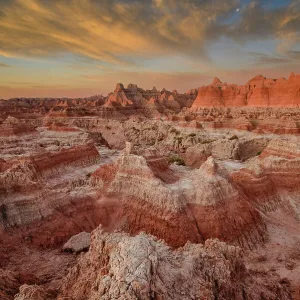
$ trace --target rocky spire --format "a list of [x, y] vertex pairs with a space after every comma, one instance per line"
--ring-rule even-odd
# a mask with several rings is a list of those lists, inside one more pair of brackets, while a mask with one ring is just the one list
[[221, 80], [219, 78], [215, 77], [212, 83], [212, 85], [218, 85], [222, 84]]

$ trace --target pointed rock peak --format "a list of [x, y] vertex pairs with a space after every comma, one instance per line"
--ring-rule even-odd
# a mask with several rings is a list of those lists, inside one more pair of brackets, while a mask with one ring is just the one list
[[267, 78], [262, 75], [257, 75], [251, 79], [250, 80], [249, 82], [254, 81], [262, 81], [266, 79]]
[[215, 77], [212, 83], [212, 85], [217, 85], [222, 84], [221, 80], [219, 78]]
[[178, 95], [178, 92], [175, 88], [172, 92], [173, 94]]
[[247, 82], [247, 85], [253, 85], [251, 84], [257, 85], [255, 84], [260, 83], [265, 82], [263, 81], [267, 78], [261, 75], [258, 75], [254, 77]]
[[289, 80], [291, 80], [295, 77], [295, 73], [293, 72], [292, 72], [289, 77]]
[[152, 91], [155, 91], [156, 93], [157, 89], [154, 85]]
[[168, 98], [169, 101], [175, 101], [175, 99], [173, 95], [170, 95]]
[[215, 162], [214, 158], [211, 155], [202, 165], [199, 169], [206, 172], [207, 174], [212, 175], [216, 174], [218, 166], [217, 165]]
[[124, 85], [122, 83], [118, 83], [116, 86], [116, 87], [115, 91], [118, 92], [116, 91], [120, 91], [124, 89]]
[[253, 78], [254, 79], [259, 80], [263, 80], [267, 78], [262, 75], [258, 75]]
[[156, 98], [155, 97], [151, 97], [149, 101], [148, 100], [148, 104], [153, 104], [157, 102]]

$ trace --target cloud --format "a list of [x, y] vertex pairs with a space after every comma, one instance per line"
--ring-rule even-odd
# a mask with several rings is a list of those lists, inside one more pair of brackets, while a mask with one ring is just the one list
[[[139, 62], [135, 58], [146, 59], [156, 57], [166, 57], [179, 54], [197, 58], [209, 58], [208, 48], [210, 44], [225, 36], [237, 42], [243, 42], [255, 39], [277, 38], [281, 41], [277, 50], [283, 53], [290, 50], [292, 46], [300, 41], [300, 6], [298, 0], [291, 0], [287, 5], [267, 10], [263, 5], [263, 1], [251, 1], [243, 6], [241, 0], [181, 0], [147, 0], [143, 1], [131, 0], [31, 0], [12, 0], [0, 2], [0, 55], [10, 57], [58, 57], [69, 53], [101, 63], [129, 66]], [[235, 13], [239, 6], [239, 14]]]
[[204, 55], [208, 37], [219, 17], [227, 14], [236, 7], [238, 0], [232, 0], [228, 1], [216, 0], [213, 6], [209, 0], [187, 0], [183, 1], [171, 0], [125, 1], [118, 0], [114, 1], [108, 0], [97, 1], [93, 0], [63, 0], [59, 1], [31, 0], [13, 0], [2, 4], [0, 19], [0, 54], [6, 56], [36, 57], [61, 55], [63, 53], [71, 53], [110, 63], [134, 63], [127, 57], [138, 56], [145, 57], [162, 56], [180, 52], [189, 55]]
[[10, 65], [4, 63], [0, 63], [0, 67], [10, 67]]
[[278, 39], [280, 43], [277, 48], [278, 52], [283, 53], [291, 49], [293, 45], [299, 43], [300, 39], [300, 7], [299, 0], [292, 0], [288, 2], [283, 6], [271, 9], [266, 9], [264, 6], [264, 1], [254, 0], [256, 1], [250, 1], [241, 11], [241, 15], [239, 21], [238, 21], [227, 28], [225, 28], [226, 34], [238, 41], [257, 40], [261, 40], [269, 38]]
[[287, 56], [291, 58], [291, 59], [298, 60], [300, 61], [300, 51], [288, 51], [287, 54]]
[[250, 52], [250, 54], [253, 58], [255, 66], [256, 65], [260, 65], [279, 64], [283, 64], [290, 63], [291, 61], [291, 59], [285, 57], [281, 57], [270, 55], [259, 53], [254, 52]]

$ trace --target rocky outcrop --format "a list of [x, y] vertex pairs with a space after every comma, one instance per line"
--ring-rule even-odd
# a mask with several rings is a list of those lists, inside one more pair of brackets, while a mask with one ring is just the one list
[[207, 240], [204, 245], [200, 244], [186, 244], [183, 248], [173, 251], [163, 242], [143, 233], [133, 237], [120, 233], [106, 234], [99, 228], [92, 233], [92, 243], [89, 252], [80, 258], [78, 265], [71, 270], [64, 283], [59, 299], [71, 298], [75, 300], [80, 299], [181, 299], [257, 299], [261, 297], [271, 299], [291, 299], [287, 286], [279, 283], [279, 279], [275, 274], [261, 275], [253, 275], [248, 272], [243, 262], [243, 257], [240, 249], [215, 240]]
[[[200, 168], [181, 176], [177, 176], [163, 169], [170, 181], [165, 181], [163, 176], [156, 177], [160, 166], [156, 165], [156, 169], [151, 169], [152, 159], [149, 165], [144, 157], [133, 155], [126, 149], [109, 171], [106, 166], [96, 171], [92, 176], [93, 185], [108, 197], [118, 197], [123, 204], [126, 223], [124, 225], [127, 231], [137, 233], [142, 230], [164, 239], [173, 246], [181, 246], [188, 240], [198, 242], [214, 237], [227, 241], [249, 247], [256, 243], [260, 243], [264, 238], [263, 230], [264, 225], [259, 215], [243, 195], [231, 185], [225, 175], [218, 171], [219, 167], [211, 157]], [[236, 215], [238, 211], [242, 212], [237, 219]], [[147, 214], [142, 213], [147, 210]]]
[[90, 233], [84, 232], [83, 232], [71, 237], [63, 246], [63, 250], [65, 251], [78, 253], [84, 251], [88, 249], [90, 245]]
[[19, 292], [14, 298], [14, 300], [37, 300], [54, 299], [54, 298], [47, 294], [40, 286], [34, 285], [29, 285], [25, 284], [20, 287], [20, 291]]
[[20, 122], [17, 118], [9, 116], [0, 124], [0, 137], [7, 137], [17, 135], [21, 135], [35, 132], [35, 128], [29, 124], [27, 124], [24, 122]]
[[187, 165], [195, 168], [199, 168], [206, 160], [210, 156], [220, 160], [228, 160], [228, 159], [244, 161], [248, 159], [256, 156], [260, 154], [265, 148], [268, 144], [270, 140], [267, 138], [261, 137], [243, 138], [239, 138], [235, 135], [214, 141], [203, 141], [206, 143], [199, 143], [192, 147], [188, 147], [184, 155], [185, 161]]
[[[300, 201], [299, 193], [300, 179], [300, 162], [296, 148], [299, 149], [296, 143], [276, 139], [271, 141], [261, 154], [252, 160], [243, 168], [236, 171], [231, 174], [232, 180], [240, 185], [249, 199], [264, 211], [272, 211], [283, 205], [287, 211], [297, 219], [299, 219], [300, 213], [299, 205]], [[294, 146], [295, 153], [291, 154]]]
[[[4, 300], [21, 299], [56, 299], [59, 293], [61, 299], [151, 298], [164, 299], [292, 299], [287, 290], [290, 284], [294, 299], [300, 284], [299, 279], [300, 261], [299, 257], [300, 179], [299, 108], [289, 105], [298, 84], [298, 75], [291, 75], [290, 79], [269, 80], [259, 75], [244, 86], [224, 84], [216, 77], [210, 86], [182, 94], [176, 91], [144, 90], [131, 83], [127, 88], [121, 85], [107, 97], [98, 96], [82, 99], [13, 99], [0, 102], [0, 296]], [[197, 95], [204, 102], [207, 107], [189, 108]], [[103, 227], [93, 232], [90, 250], [86, 253], [74, 254], [89, 247], [89, 235], [100, 223]], [[78, 260], [79, 264], [71, 270], [61, 290], [61, 281]]]
[[17, 277], [15, 273], [8, 271], [4, 270], [0, 268], [0, 298], [4, 300], [9, 300], [13, 299], [13, 296], [17, 293], [18, 289], [19, 283], [16, 277]]
[[268, 79], [260, 75], [255, 77], [247, 82], [245, 85], [239, 86], [232, 84], [222, 83], [219, 79], [215, 78], [212, 84], [199, 88], [197, 97], [191, 108], [196, 109], [199, 107], [240, 107], [244, 106], [265, 107], [297, 107], [300, 103], [300, 75], [295, 75], [293, 74], [287, 79], [282, 78], [278, 79]]
[[158, 116], [162, 113], [167, 113], [174, 112], [178, 113], [182, 107], [190, 107], [196, 97], [192, 94], [180, 94], [175, 90], [171, 92], [166, 90], [158, 91], [155, 87], [151, 90], [144, 90], [140, 88], [134, 84], [129, 84], [126, 89], [123, 84], [119, 83], [113, 93], [109, 95], [104, 105], [106, 107], [112, 107], [117, 108], [124, 107], [141, 108], [145, 109], [144, 114], [152, 116]]

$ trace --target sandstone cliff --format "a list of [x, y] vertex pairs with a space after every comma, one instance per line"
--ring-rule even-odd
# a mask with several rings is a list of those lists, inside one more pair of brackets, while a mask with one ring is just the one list
[[300, 103], [300, 75], [293, 74], [287, 79], [283, 78], [277, 79], [269, 79], [259, 75], [248, 81], [245, 85], [239, 86], [232, 84], [222, 83], [219, 79], [215, 78], [212, 84], [199, 88], [197, 97], [191, 108], [196, 109], [199, 107], [239, 107], [243, 106], [266, 107], [299, 107]]

